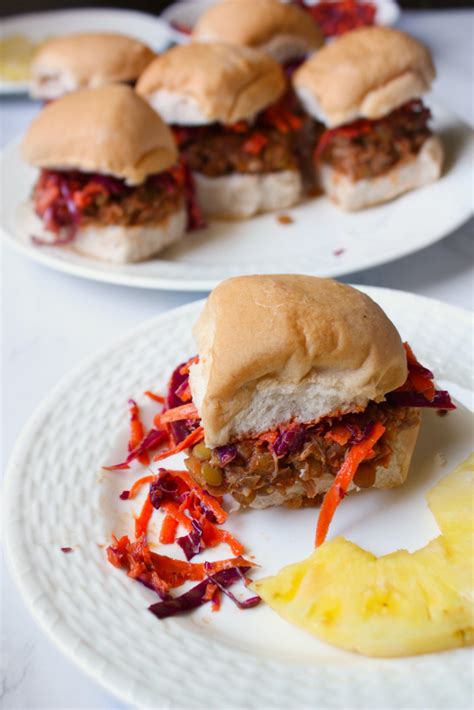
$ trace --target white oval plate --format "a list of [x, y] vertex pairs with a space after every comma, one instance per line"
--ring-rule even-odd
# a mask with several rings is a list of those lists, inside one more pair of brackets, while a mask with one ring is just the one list
[[208, 228], [188, 234], [179, 244], [164, 251], [161, 257], [137, 264], [111, 265], [78, 255], [68, 247], [39, 247], [31, 243], [30, 234], [21, 218], [24, 205], [38, 172], [21, 161], [18, 143], [11, 144], [2, 155], [0, 192], [3, 205], [0, 216], [0, 229], [9, 244], [25, 255], [57, 270], [100, 281], [136, 287], [190, 291], [210, 290], [221, 280], [239, 274], [290, 272], [329, 276], [340, 276], [393, 260], [430, 245], [448, 234], [468, 218], [472, 209], [472, 171], [474, 140], [471, 130], [450, 113], [438, 107], [435, 111], [434, 129], [441, 134], [447, 153], [445, 172], [439, 181], [422, 189], [411, 192], [390, 203], [356, 213], [344, 213], [322, 195], [286, 212], [292, 215], [295, 223], [288, 225], [279, 224], [276, 213], [261, 216], [245, 221], [212, 222]]
[[[206, 607], [189, 616], [159, 621], [146, 610], [155, 595], [106, 562], [104, 546], [114, 531], [116, 535], [130, 529], [132, 511], [140, 508], [141, 501], [119, 501], [118, 493], [140, 474], [140, 466], [130, 472], [106, 473], [99, 468], [123, 455], [127, 432], [126, 399], [135, 395], [149, 417], [154, 407], [140, 395], [147, 388], [163, 388], [173, 367], [194, 352], [190, 329], [202, 305], [199, 301], [153, 319], [93, 358], [61, 382], [33, 415], [16, 445], [8, 467], [5, 490], [6, 549], [15, 579], [33, 615], [64, 653], [112, 693], [137, 706], [168, 708], [354, 708], [462, 708], [470, 706], [472, 656], [468, 648], [405, 659], [370, 659], [337, 650], [292, 627], [263, 605], [243, 613], [225, 600], [221, 612], [213, 615]], [[403, 546], [413, 550], [438, 533], [424, 500], [424, 492], [468, 455], [472, 437], [472, 414], [461, 405], [445, 418], [427, 411], [406, 486], [392, 491], [369, 490], [347, 498], [335, 518], [331, 534], [343, 534], [378, 554]], [[439, 385], [447, 386], [458, 401], [472, 405], [470, 362], [473, 321], [467, 312], [419, 296], [382, 289], [362, 288], [384, 308], [421, 359], [437, 373]], [[310, 553], [317, 510], [272, 509], [231, 515], [227, 527], [237, 534], [261, 566], [260, 575], [269, 573]], [[69, 555], [59, 551], [64, 545], [74, 548]], [[227, 556], [227, 549], [216, 551], [218, 557]]]
[[[24, 14], [3, 18], [0, 33], [1, 38], [19, 34], [34, 42], [39, 42], [46, 39], [74, 32], [93, 32], [106, 31], [123, 33], [147, 43], [156, 52], [163, 51], [173, 40], [173, 34], [169, 29], [167, 23], [153, 15], [132, 10], [99, 8], [84, 8], [69, 10], [58, 10]], [[28, 93], [29, 87], [28, 82], [14, 82], [0, 79], [0, 95], [19, 94]]]

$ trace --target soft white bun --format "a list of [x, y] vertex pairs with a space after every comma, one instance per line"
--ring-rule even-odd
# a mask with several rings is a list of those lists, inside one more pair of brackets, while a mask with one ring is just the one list
[[332, 201], [345, 210], [354, 211], [391, 200], [406, 192], [434, 182], [440, 177], [443, 163], [443, 148], [440, 140], [436, 135], [427, 139], [418, 153], [413, 159], [396, 164], [392, 169], [378, 177], [353, 181], [342, 173], [338, 172], [328, 164], [321, 163], [317, 170], [318, 180], [322, 188]]
[[328, 126], [333, 127], [360, 118], [379, 119], [409, 100], [419, 97], [428, 90], [435, 76], [435, 70], [429, 50], [412, 37], [395, 29], [384, 27], [364, 27], [345, 34], [325, 46], [304, 63], [293, 75], [293, 85], [307, 111]]
[[202, 14], [193, 30], [192, 39], [199, 42], [218, 41], [261, 49], [278, 61], [282, 62], [314, 52], [324, 43], [324, 37], [317, 23], [311, 20], [303, 9], [290, 3], [283, 3], [278, 0], [227, 0], [211, 7]]
[[298, 203], [302, 194], [302, 181], [299, 172], [295, 170], [283, 171], [252, 175], [239, 173], [212, 178], [198, 173], [193, 173], [196, 191], [196, 198], [205, 216], [226, 219], [243, 219], [248, 218], [256, 214], [290, 207]]
[[[167, 246], [180, 240], [185, 235], [187, 220], [187, 211], [183, 206], [161, 223], [151, 225], [133, 226], [114, 225], [102, 227], [98, 225], [90, 225], [78, 229], [74, 239], [67, 246], [76, 252], [94, 259], [111, 263], [120, 264], [143, 261], [157, 254]], [[29, 203], [22, 212], [20, 219], [22, 231], [29, 236], [33, 235], [49, 241], [54, 245], [54, 236], [44, 228], [43, 224], [34, 212], [33, 206]]]
[[176, 46], [159, 56], [151, 63], [140, 77], [136, 87], [137, 93], [146, 99], [160, 114], [166, 122], [182, 125], [203, 125], [216, 122], [230, 124], [243, 120], [251, 120], [262, 110], [279, 99], [285, 90], [286, 84], [283, 72], [279, 64], [265, 53], [255, 49], [217, 42], [207, 43], [194, 43]]
[[111, 83], [135, 81], [155, 56], [154, 52], [139, 40], [120, 34], [96, 32], [65, 35], [49, 40], [42, 45], [33, 59], [31, 67], [31, 96], [45, 100], [55, 99], [67, 93], [82, 88], [97, 88]]
[[406, 357], [399, 334], [385, 314], [369, 297], [350, 287], [330, 280], [307, 276], [277, 275], [239, 277], [227, 280], [215, 288], [209, 297], [194, 330], [200, 361], [190, 369], [191, 391], [202, 421], [207, 445], [215, 447], [245, 436], [257, 434], [293, 421], [305, 423], [314, 422], [323, 417], [364, 408], [370, 400], [381, 401], [386, 393], [403, 384], [407, 375]]
[[171, 132], [155, 111], [128, 86], [117, 84], [95, 89], [84, 89], [67, 95], [45, 106], [32, 122], [22, 142], [22, 156], [27, 162], [36, 167], [64, 170], [75, 169], [85, 172], [97, 172], [122, 178], [130, 185], [136, 185], [144, 181], [148, 175], [165, 171], [177, 161], [177, 149]]
[[[410, 413], [414, 423], [409, 427], [398, 432], [395, 437], [391, 437], [389, 442], [392, 449], [392, 453], [388, 467], [377, 466], [373, 488], [392, 488], [403, 484], [407, 477], [421, 422], [419, 411], [413, 409]], [[284, 494], [276, 490], [270, 494], [257, 495], [249, 507], [260, 509], [272, 506], [279, 506], [296, 499], [304, 499], [308, 497], [308, 490], [300, 479], [296, 479], [292, 486], [287, 488]], [[312, 497], [320, 496], [326, 493], [334, 482], [334, 477], [330, 474], [324, 474], [311, 482]], [[358, 488], [351, 482], [348, 490], [353, 491]]]

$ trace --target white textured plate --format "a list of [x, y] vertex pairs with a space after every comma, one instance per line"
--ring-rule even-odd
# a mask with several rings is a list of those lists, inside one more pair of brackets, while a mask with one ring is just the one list
[[[243, 613], [225, 600], [221, 612], [212, 615], [206, 607], [191, 616], [158, 621], [146, 610], [155, 595], [106, 563], [104, 547], [112, 531], [119, 534], [130, 526], [132, 510], [138, 510], [141, 501], [118, 501], [118, 495], [140, 472], [101, 473], [99, 466], [124, 454], [127, 397], [138, 397], [148, 387], [163, 388], [171, 369], [194, 351], [190, 330], [202, 304], [194, 303], [147, 322], [113, 346], [94, 357], [58, 385], [28, 423], [15, 448], [8, 467], [5, 492], [6, 548], [16, 581], [33, 615], [59, 647], [92, 677], [126, 701], [142, 707], [177, 708], [293, 708], [468, 708], [471, 696], [471, 653], [465, 649], [407, 659], [373, 660], [337, 650], [292, 627], [263, 605]], [[472, 415], [462, 406], [444, 418], [427, 411], [407, 485], [394, 491], [369, 491], [346, 498], [336, 517], [330, 534], [340, 533], [380, 554], [404, 545], [411, 550], [437, 534], [422, 494], [468, 454], [472, 436]], [[470, 401], [472, 321], [468, 313], [436, 301], [382, 289], [364, 288], [390, 315], [422, 361], [435, 370], [439, 382], [467, 405]], [[231, 515], [228, 524], [262, 566], [261, 575], [276, 571], [280, 566], [309, 554], [317, 511], [276, 509]], [[62, 554], [61, 546], [72, 546], [73, 553]]]
[[439, 107], [434, 109], [434, 128], [441, 134], [447, 153], [445, 172], [439, 181], [422, 189], [414, 191], [390, 203], [356, 213], [344, 213], [322, 196], [285, 212], [292, 215], [294, 223], [290, 225], [279, 224], [276, 214], [263, 215], [247, 221], [214, 222], [206, 229], [188, 234], [179, 244], [164, 251], [160, 257], [142, 263], [119, 266], [106, 264], [83, 257], [64, 247], [39, 247], [31, 243], [30, 236], [20, 218], [19, 203], [27, 199], [37, 172], [21, 161], [18, 144], [12, 144], [4, 151], [1, 162], [0, 198], [3, 202], [0, 218], [0, 229], [10, 245], [26, 255], [50, 267], [86, 278], [129, 286], [187, 291], [208, 290], [224, 279], [239, 274], [289, 272], [329, 276], [338, 276], [374, 266], [400, 257], [427, 246], [447, 235], [467, 219], [472, 211], [472, 172], [474, 140], [470, 129], [451, 114]]
[[[168, 22], [177, 42], [184, 42], [188, 40], [189, 35], [176, 29], [175, 24], [181, 26], [192, 29], [203, 12], [221, 0], [182, 0], [172, 4], [161, 13], [161, 18]], [[396, 22], [400, 14], [400, 9], [397, 2], [393, 0], [374, 0], [376, 7], [376, 24], [385, 25], [390, 25]], [[307, 4], [316, 4], [321, 0], [313, 0], [314, 1]]]
[[[39, 42], [46, 39], [74, 32], [92, 32], [105, 31], [122, 33], [138, 39], [144, 42], [157, 52], [165, 49], [173, 39], [173, 34], [169, 29], [167, 23], [153, 15], [130, 10], [116, 9], [83, 8], [83, 9], [48, 11], [37, 13], [32, 13], [3, 18], [0, 33], [1, 39], [14, 35], [21, 35], [34, 42]], [[19, 94], [28, 93], [28, 82], [16, 82], [0, 80], [0, 94]]]

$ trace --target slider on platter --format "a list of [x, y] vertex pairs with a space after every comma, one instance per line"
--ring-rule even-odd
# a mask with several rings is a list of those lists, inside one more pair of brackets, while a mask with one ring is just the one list
[[129, 86], [111, 85], [98, 89], [86, 89], [69, 94], [47, 105], [33, 121], [23, 141], [22, 150], [23, 158], [31, 165], [41, 170], [32, 192], [31, 202], [24, 216], [26, 229], [37, 244], [68, 244], [76, 251], [95, 258], [117, 263], [140, 261], [155, 254], [184, 235], [187, 223], [185, 171], [177, 163], [177, 152], [171, 132], [156, 113]]
[[419, 98], [429, 89], [436, 73], [429, 51], [416, 40], [398, 30], [382, 27], [368, 27], [348, 33], [325, 46], [302, 65], [294, 74], [293, 83], [295, 90], [308, 113], [324, 123], [327, 129], [319, 141], [315, 155], [315, 168], [322, 186], [330, 198], [344, 209], [355, 210], [390, 200], [405, 192], [428, 184], [439, 178], [443, 159], [443, 149], [439, 138], [432, 133], [428, 125], [431, 113]]
[[258, 213], [290, 207], [299, 201], [303, 190], [296, 145], [302, 122], [298, 116], [276, 103], [282, 96], [287, 85], [280, 64], [264, 53], [252, 48], [214, 42], [177, 46], [156, 58], [147, 68], [137, 83], [137, 90], [174, 130], [181, 153], [194, 178], [197, 201], [205, 215], [226, 218], [246, 218]]
[[305, 10], [293, 4], [279, 2], [279, 0], [228, 0], [212, 6], [202, 14], [193, 30], [192, 37], [193, 41], [220, 41], [238, 45], [252, 47], [262, 50], [281, 63], [285, 63], [305, 56], [317, 50], [324, 42], [324, 37], [317, 23], [310, 18]]
[[348, 490], [368, 487], [391, 488], [405, 482], [420, 426], [420, 408], [453, 409], [448, 393], [435, 390], [432, 373], [418, 363], [408, 344], [403, 344], [396, 329], [378, 305], [358, 290], [331, 280], [295, 275], [237, 277], [221, 283], [210, 295], [194, 330], [199, 355], [175, 370], [170, 381], [165, 413], [157, 417], [157, 425], [171, 427], [172, 440], [182, 449], [187, 447], [186, 466], [197, 483], [215, 495], [230, 494], [240, 505], [258, 508], [283, 505], [295, 507], [317, 503], [325, 496], [318, 526], [318, 544], [324, 539], [333, 512]]
[[31, 79], [30, 92], [33, 97], [45, 100], [51, 100], [73, 91], [84, 88], [96, 88], [113, 83], [123, 83], [134, 84], [147, 65], [151, 62], [155, 55], [151, 49], [139, 40], [121, 34], [96, 32], [72, 34], [54, 38], [42, 44], [33, 59], [31, 67]]

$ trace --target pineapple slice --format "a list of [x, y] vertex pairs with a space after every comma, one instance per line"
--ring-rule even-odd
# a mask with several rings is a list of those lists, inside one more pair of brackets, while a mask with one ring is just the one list
[[428, 504], [443, 534], [453, 541], [459, 537], [469, 539], [469, 535], [473, 536], [474, 530], [474, 452], [450, 474], [444, 477], [427, 495]]
[[440, 482], [428, 495], [429, 504], [443, 534], [413, 554], [402, 550], [378, 558], [343, 538], [337, 538], [322, 545], [306, 560], [286, 567], [275, 576], [256, 581], [252, 588], [283, 617], [322, 639], [342, 648], [373, 656], [399, 656], [443, 650], [474, 643], [473, 553], [473, 528], [472, 497], [474, 489], [474, 455], [468, 460]]

